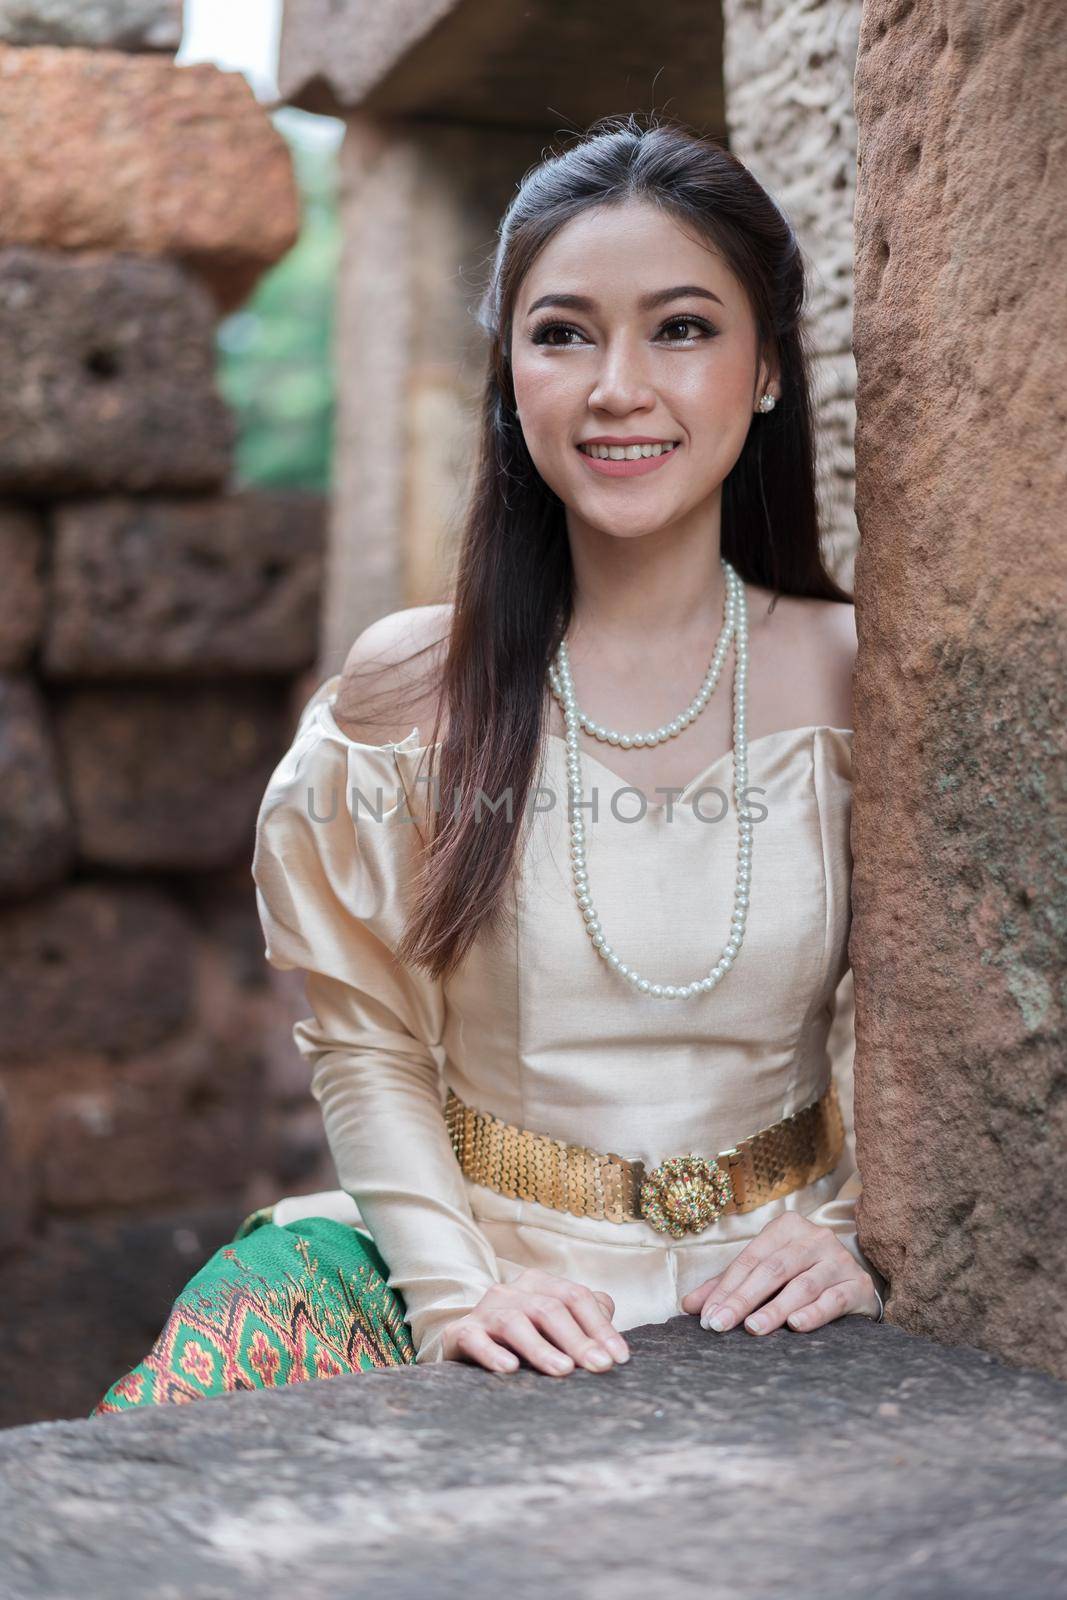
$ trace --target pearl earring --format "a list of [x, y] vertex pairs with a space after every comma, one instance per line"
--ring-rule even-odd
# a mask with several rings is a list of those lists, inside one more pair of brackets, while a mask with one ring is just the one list
[[758, 403], [757, 409], [761, 412], [766, 413], [772, 411], [776, 403], [775, 397], [769, 391], [763, 395]]

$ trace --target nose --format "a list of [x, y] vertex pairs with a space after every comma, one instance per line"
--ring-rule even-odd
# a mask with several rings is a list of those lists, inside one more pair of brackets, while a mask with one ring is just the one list
[[639, 342], [627, 341], [620, 337], [608, 342], [601, 359], [595, 383], [589, 394], [588, 401], [590, 409], [622, 415], [651, 408], [655, 403], [655, 397], [646, 375]]

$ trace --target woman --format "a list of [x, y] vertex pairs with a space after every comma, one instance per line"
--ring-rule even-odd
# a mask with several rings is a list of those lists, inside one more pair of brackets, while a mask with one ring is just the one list
[[856, 643], [852, 605], [820, 560], [807, 354], [802, 341], [803, 263], [790, 223], [736, 158], [686, 129], [606, 118], [573, 148], [530, 171], [507, 211], [481, 317], [491, 346], [479, 466], [451, 603], [396, 613], [371, 626], [309, 701], [259, 810], [253, 873], [270, 962], [304, 971], [310, 1015], [293, 1029], [323, 1115], [342, 1190], [258, 1212], [186, 1288], [151, 1354], [103, 1397], [98, 1412], [382, 1365], [461, 1358], [492, 1370], [603, 1371], [629, 1358], [624, 1329], [689, 1313], [713, 1330], [812, 1330], [845, 1313], [881, 1317], [880, 1282], [855, 1241], [857, 1174], [835, 1095], [827, 1042], [847, 958], [850, 921], [851, 679]]

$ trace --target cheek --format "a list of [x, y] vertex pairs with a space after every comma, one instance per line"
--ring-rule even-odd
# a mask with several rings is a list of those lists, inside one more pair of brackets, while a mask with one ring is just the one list
[[679, 408], [684, 408], [685, 415], [693, 418], [694, 429], [704, 423], [719, 432], [728, 421], [743, 420], [746, 414], [751, 383], [751, 374], [743, 361], [720, 358], [691, 366], [681, 375], [673, 391]]
[[557, 371], [549, 371], [534, 361], [524, 363], [520, 361], [512, 370], [517, 405], [529, 432], [554, 432], [556, 420], [572, 403], [570, 391], [565, 375]]

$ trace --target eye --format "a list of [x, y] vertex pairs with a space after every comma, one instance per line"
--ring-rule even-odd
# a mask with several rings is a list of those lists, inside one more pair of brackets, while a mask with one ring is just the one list
[[[715, 337], [716, 331], [712, 325], [701, 318], [690, 316], [674, 317], [662, 325], [664, 329], [674, 327], [693, 327], [699, 329], [704, 337]], [[686, 341], [671, 340], [672, 344]]]
[[[569, 341], [553, 339], [554, 334], [573, 334], [580, 340], [583, 336], [580, 331], [572, 325], [546, 320], [534, 328], [530, 336], [532, 343], [557, 348], [569, 348]], [[665, 321], [658, 330], [659, 335], [671, 328], [694, 328], [699, 330], [701, 339], [708, 339], [716, 336], [717, 330], [703, 318], [692, 316], [676, 316]], [[669, 338], [666, 343], [676, 345], [691, 343], [691, 338]]]
[[535, 327], [530, 336], [532, 343], [544, 345], [556, 345], [556, 341], [552, 339], [551, 335], [557, 332], [566, 333], [579, 333], [573, 327], [560, 323], [546, 322]]

